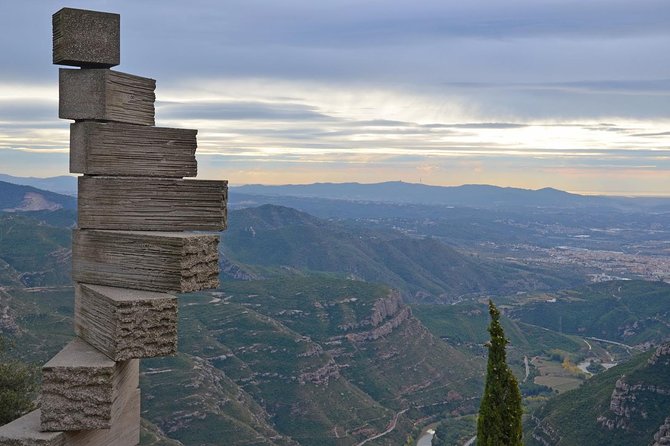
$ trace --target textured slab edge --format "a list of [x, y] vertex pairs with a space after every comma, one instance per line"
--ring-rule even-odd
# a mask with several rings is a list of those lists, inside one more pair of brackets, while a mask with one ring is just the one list
[[139, 444], [140, 438], [140, 418], [141, 416], [140, 389], [133, 389], [124, 404], [119, 406], [118, 413], [121, 415], [115, 420], [110, 429], [74, 432], [64, 434], [65, 438], [64, 446], [135, 446]]
[[0, 446], [66, 446], [66, 441], [64, 432], [42, 432], [40, 424], [41, 412], [39, 409], [27, 414], [3, 426], [0, 426]]
[[122, 361], [134, 358], [147, 358], [174, 355], [177, 350], [178, 305], [176, 297], [168, 294], [84, 284], [75, 284], [75, 333], [115, 361]]
[[[112, 363], [112, 368], [105, 364], [101, 366], [100, 361], [90, 362], [79, 358], [82, 349], [66, 349], [66, 353], [55, 361], [51, 361], [42, 368], [41, 431], [72, 431], [86, 429], [108, 429], [115, 418], [114, 409], [114, 402], [139, 385], [139, 360], [132, 360], [114, 363], [102, 355], [107, 363]], [[86, 344], [82, 341], [75, 341], [81, 344]], [[63, 363], [69, 360], [71, 364]]]
[[0, 427], [0, 446], [135, 446], [139, 444], [140, 432], [141, 402], [140, 389], [133, 389], [128, 392], [127, 399], [118, 399], [116, 412], [118, 416], [114, 421], [110, 429], [90, 430], [85, 430], [73, 432], [42, 432], [40, 428], [41, 410], [35, 410], [12, 422]]
[[73, 230], [73, 279], [78, 282], [160, 292], [188, 292], [218, 287], [219, 283], [218, 248], [219, 234], [198, 234], [171, 232]]
[[155, 80], [107, 69], [68, 69], [60, 68], [59, 73], [59, 117], [63, 119], [112, 121], [132, 124], [152, 126], [155, 124]]
[[80, 368], [106, 368], [112, 373], [115, 363], [89, 344], [78, 338], [75, 338], [70, 342], [43, 366], [44, 369], [50, 369], [59, 367]]
[[132, 178], [84, 175], [78, 178], [78, 227], [84, 229], [158, 231], [220, 231], [226, 229], [228, 181], [161, 178]]
[[197, 145], [197, 130], [159, 127], [107, 122], [82, 121], [70, 125], [70, 172], [95, 175], [145, 176], [160, 177], [193, 177], [197, 175], [197, 162], [195, 156]]
[[54, 64], [71, 66], [107, 68], [118, 65], [120, 61], [120, 14], [71, 8], [63, 8], [52, 15], [53, 45], [52, 50], [52, 59]]

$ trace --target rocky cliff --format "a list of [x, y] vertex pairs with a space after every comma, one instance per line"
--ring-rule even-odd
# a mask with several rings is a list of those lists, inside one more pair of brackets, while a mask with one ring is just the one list
[[670, 405], [670, 343], [665, 343], [653, 351], [641, 354], [632, 360], [609, 370], [588, 380], [579, 389], [557, 396], [536, 412], [526, 425], [527, 446], [540, 445], [546, 446], [579, 444], [584, 446], [607, 444], [613, 446], [627, 446], [633, 444], [669, 444], [668, 409]]

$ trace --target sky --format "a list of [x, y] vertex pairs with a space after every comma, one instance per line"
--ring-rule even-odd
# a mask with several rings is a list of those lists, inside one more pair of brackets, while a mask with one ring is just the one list
[[104, 1], [0, 0], [0, 173], [44, 177], [68, 174], [69, 121], [58, 119], [58, 67], [51, 64], [51, 15], [63, 6], [121, 13], [121, 64], [116, 70], [157, 79], [156, 125], [198, 129], [199, 178], [229, 179], [230, 184], [401, 181], [439, 185], [484, 184], [529, 188], [553, 187], [574, 192], [629, 195], [670, 195], [670, 2], [666, 0], [467, 0], [214, 0], [124, 0]]

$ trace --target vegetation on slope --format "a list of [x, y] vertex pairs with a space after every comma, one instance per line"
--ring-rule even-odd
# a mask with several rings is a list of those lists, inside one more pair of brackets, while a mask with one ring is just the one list
[[63, 228], [50, 225], [38, 219], [31, 218], [31, 213], [26, 214], [0, 213], [0, 284], [21, 284], [27, 286], [40, 286], [70, 283], [71, 257], [71, 231]]
[[0, 425], [8, 423], [33, 409], [33, 399], [37, 384], [35, 371], [31, 366], [6, 357], [3, 353], [5, 348], [5, 341], [0, 336]]
[[670, 354], [666, 353], [653, 363], [649, 361], [654, 351], [641, 354], [629, 362], [617, 366], [586, 381], [580, 388], [560, 395], [550, 400], [528, 420], [525, 430], [526, 445], [530, 446], [541, 445], [575, 445], [594, 446], [598, 445], [625, 446], [633, 444], [651, 444], [653, 436], [667, 416], [667, 409], [670, 404]]
[[[227, 282], [221, 290], [180, 297], [180, 354], [176, 357], [142, 361], [143, 415], [169, 437], [187, 444], [216, 444], [234, 434], [235, 444], [284, 445], [352, 445], [386, 430], [397, 416], [396, 427], [375, 444], [400, 445], [413, 430], [415, 421], [449, 412], [468, 413], [475, 411], [481, 386], [481, 369], [465, 355], [432, 336], [406, 308], [390, 297], [388, 288], [366, 283], [319, 276], [315, 277], [295, 277], [253, 282]], [[32, 292], [13, 290], [5, 302], [17, 326], [14, 338], [24, 358], [42, 364], [71, 337], [72, 291], [46, 291]]]
[[557, 332], [601, 338], [631, 345], [641, 344], [647, 342], [657, 343], [670, 337], [670, 284], [659, 282], [633, 281], [613, 281], [592, 285], [575, 290], [559, 292], [552, 295], [556, 301], [533, 301], [513, 308], [510, 315], [527, 323], [541, 326]]
[[462, 296], [516, 291], [520, 287], [529, 290], [553, 288], [566, 284], [563, 280], [525, 266], [483, 260], [460, 252], [433, 238], [413, 238], [393, 230], [370, 230], [355, 226], [320, 219], [293, 209], [270, 205], [239, 210], [231, 213], [229, 229], [222, 236], [222, 254], [231, 261], [239, 265], [253, 276], [268, 276], [307, 271], [326, 272], [388, 285], [403, 291], [405, 296], [413, 300], [442, 301], [459, 300]]

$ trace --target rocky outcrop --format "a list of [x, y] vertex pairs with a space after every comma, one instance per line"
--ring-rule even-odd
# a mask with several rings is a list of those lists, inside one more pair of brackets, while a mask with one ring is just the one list
[[609, 410], [614, 416], [601, 415], [597, 418], [597, 422], [603, 427], [609, 430], [622, 429], [628, 429], [631, 423], [631, 418], [638, 413], [644, 417], [645, 415], [637, 402], [643, 392], [647, 392], [666, 396], [670, 396], [670, 389], [654, 385], [636, 384], [628, 384], [625, 380], [625, 375], [616, 382], [610, 401]]
[[222, 275], [231, 278], [235, 280], [244, 280], [246, 281], [263, 279], [263, 277], [249, 272], [244, 270], [241, 266], [231, 261], [225, 254], [226, 253], [220, 251], [219, 255], [221, 271]]
[[309, 382], [318, 385], [327, 385], [330, 379], [336, 379], [340, 377], [340, 371], [339, 373], [340, 366], [336, 363], [334, 359], [330, 359], [326, 364], [313, 371], [301, 373], [298, 378], [298, 382], [303, 385]]
[[412, 315], [410, 307], [402, 307], [402, 309], [391, 319], [379, 326], [371, 330], [355, 333], [350, 333], [345, 336], [348, 341], [355, 342], [373, 341], [388, 335], [396, 328], [398, 327]]
[[553, 427], [548, 424], [543, 422], [536, 417], [531, 415], [531, 421], [535, 424], [535, 428], [532, 431], [531, 435], [536, 441], [540, 443], [544, 446], [552, 446], [557, 444], [560, 440], [560, 435]]
[[344, 338], [352, 342], [357, 342], [372, 341], [388, 335], [411, 316], [411, 309], [403, 304], [400, 293], [394, 290], [385, 297], [374, 302], [370, 316], [358, 323], [343, 324], [338, 327], [342, 331], [352, 331], [357, 329], [374, 327], [371, 329], [347, 334], [341, 337], [334, 337], [330, 341]]
[[665, 419], [665, 423], [661, 425], [658, 431], [654, 434], [652, 446], [661, 446], [670, 445], [670, 417]]
[[658, 347], [654, 354], [650, 358], [648, 362], [649, 365], [655, 365], [660, 363], [662, 365], [670, 365], [670, 343], [666, 343]]
[[374, 327], [378, 326], [386, 319], [395, 315], [401, 309], [402, 305], [401, 297], [399, 291], [390, 291], [388, 298], [380, 299], [374, 303], [372, 313], [369, 320], [370, 324]]

